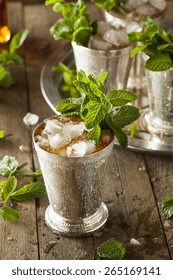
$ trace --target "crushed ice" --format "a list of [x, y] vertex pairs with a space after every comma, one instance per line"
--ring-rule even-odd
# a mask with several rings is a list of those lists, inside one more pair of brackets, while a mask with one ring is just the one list
[[88, 131], [85, 126], [83, 122], [75, 122], [71, 121], [63, 123], [58, 120], [54, 119], [50, 119], [46, 121], [46, 124], [44, 130], [43, 130], [41, 135], [37, 135], [35, 138], [38, 142], [39, 145], [44, 146], [49, 146], [54, 149], [58, 149], [65, 148], [66, 150], [66, 155], [69, 156], [82, 156], [86, 154], [89, 154], [94, 152], [96, 148], [96, 144], [94, 140], [78, 140], [75, 144], [75, 142], [71, 143], [72, 140], [79, 137], [80, 136], [85, 132], [83, 131]]

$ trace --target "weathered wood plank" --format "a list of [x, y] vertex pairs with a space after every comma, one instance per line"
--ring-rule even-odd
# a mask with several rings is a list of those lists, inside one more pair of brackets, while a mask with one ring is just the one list
[[[26, 79], [24, 65], [18, 65], [13, 67], [14, 76], [17, 83], [8, 89], [0, 89], [0, 127], [5, 130], [6, 134], [12, 133], [11, 137], [5, 139], [0, 142], [0, 158], [7, 154], [14, 156], [18, 160], [19, 164], [28, 163], [27, 168], [28, 170], [32, 170], [32, 160], [31, 153], [23, 153], [19, 150], [19, 146], [23, 144], [31, 146], [30, 132], [24, 124], [23, 122], [23, 118], [28, 111]], [[19, 221], [15, 222], [9, 222], [0, 218], [0, 259], [37, 259], [38, 257], [35, 211], [35, 201], [28, 201], [30, 202], [19, 203], [15, 203], [14, 206], [21, 214]], [[18, 31], [22, 26], [23, 19], [22, 16], [22, 7], [20, 3], [12, 3], [13, 8], [10, 6], [17, 16], [18, 21], [12, 17], [10, 19], [10, 25], [13, 32]], [[27, 183], [31, 182], [30, 180], [20, 179], [20, 187]]]
[[172, 174], [173, 167], [173, 163], [172, 158], [160, 157], [146, 156], [146, 163], [148, 172], [152, 182], [153, 191], [156, 198], [157, 203], [164, 230], [172, 259], [173, 257], [173, 230], [171, 230], [173, 226], [173, 222], [170, 218], [170, 220], [166, 220], [162, 212], [162, 200], [167, 196], [173, 196], [173, 172]]

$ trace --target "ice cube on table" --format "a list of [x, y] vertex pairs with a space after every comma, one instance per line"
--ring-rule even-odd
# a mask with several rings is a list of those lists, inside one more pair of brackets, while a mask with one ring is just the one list
[[64, 124], [55, 119], [51, 119], [46, 121], [46, 125], [44, 129], [44, 132], [50, 134], [54, 134], [58, 133], [62, 131], [62, 128]]
[[88, 44], [88, 47], [92, 49], [99, 50], [103, 50], [105, 51], [110, 49], [110, 47], [111, 49], [113, 45], [111, 43], [107, 42], [102, 38], [98, 36], [91, 36]]
[[71, 139], [72, 138], [63, 134], [58, 133], [56, 134], [52, 134], [48, 135], [48, 138], [49, 144], [51, 147], [56, 149], [57, 147], [58, 149], [63, 147], [70, 143]]
[[127, 34], [131, 32], [141, 32], [142, 31], [142, 27], [135, 21], [132, 21], [126, 25], [126, 32]]
[[28, 112], [25, 116], [24, 115], [23, 122], [26, 123], [24, 124], [29, 126], [30, 125], [34, 125], [38, 122], [39, 118], [38, 115]]
[[149, 2], [152, 6], [161, 11], [165, 10], [167, 6], [167, 4], [165, 0], [149, 0]]
[[67, 156], [82, 156], [93, 153], [96, 149], [96, 144], [94, 140], [83, 140], [85, 141], [81, 141], [74, 144], [68, 147], [67, 146], [66, 154], [67, 152]]
[[72, 137], [70, 138], [73, 139], [78, 136], [82, 135], [85, 129], [85, 127], [84, 122], [76, 123], [75, 123], [71, 121], [69, 122], [64, 124], [62, 131], [63, 134], [67, 136], [68, 136]]

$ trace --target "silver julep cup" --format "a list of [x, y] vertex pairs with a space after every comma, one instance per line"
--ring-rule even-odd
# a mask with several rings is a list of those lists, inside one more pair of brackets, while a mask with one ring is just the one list
[[170, 70], [156, 72], [156, 71], [145, 70], [146, 74], [149, 104], [149, 112], [145, 116], [145, 121], [148, 129], [152, 134], [156, 134], [162, 138], [167, 137], [172, 139], [173, 135], [173, 68], [169, 69]]
[[[102, 191], [106, 174], [108, 161], [113, 147], [113, 141], [104, 149], [95, 153], [81, 157], [62, 157], [44, 150], [33, 140], [39, 161], [43, 176], [49, 201], [49, 205], [46, 210], [45, 215], [45, 221], [47, 225], [53, 232], [72, 237], [80, 236], [91, 233], [103, 226], [107, 220], [108, 216], [108, 210], [106, 206], [102, 201]], [[33, 138], [34, 139], [35, 132], [38, 127], [34, 130]]]
[[75, 62], [77, 71], [81, 70], [81, 69], [85, 71], [87, 75], [92, 74], [99, 76], [103, 72], [108, 72], [108, 76], [105, 82], [105, 86], [107, 90], [114, 89], [126, 89], [127, 84], [132, 60], [130, 57], [130, 53], [132, 49], [132, 45], [114, 50], [97, 50], [78, 45], [74, 42], [72, 42], [72, 46], [74, 55]]

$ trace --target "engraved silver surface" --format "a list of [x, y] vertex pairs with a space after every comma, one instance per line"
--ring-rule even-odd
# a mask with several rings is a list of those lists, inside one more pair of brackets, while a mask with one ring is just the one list
[[104, 186], [104, 182], [107, 169], [107, 163], [113, 147], [113, 142], [104, 149], [96, 153], [82, 157], [63, 157], [48, 152], [39, 147], [37, 143], [34, 142], [35, 148], [37, 153], [45, 184], [50, 204], [46, 211], [45, 216], [46, 223], [54, 232], [69, 236], [78, 236], [92, 232], [103, 226], [108, 217], [108, 211], [106, 206], [102, 201], [102, 189]]
[[131, 67], [132, 60], [130, 57], [130, 53], [133, 47], [132, 45], [114, 50], [106, 50], [108, 51], [90, 49], [83, 46], [78, 45], [74, 42], [72, 42], [72, 46], [74, 54], [75, 62], [77, 71], [81, 70], [81, 69], [85, 71], [87, 75], [92, 74], [99, 76], [103, 72], [107, 71], [108, 75], [105, 82], [105, 86], [107, 90], [116, 89], [125, 89], [127, 85], [129, 75]]
[[148, 91], [149, 108], [149, 112], [144, 117], [146, 124], [147, 128], [151, 134], [155, 134], [163, 138], [170, 138], [173, 142], [173, 68], [166, 71], [152, 71], [146, 70], [147, 85]]

